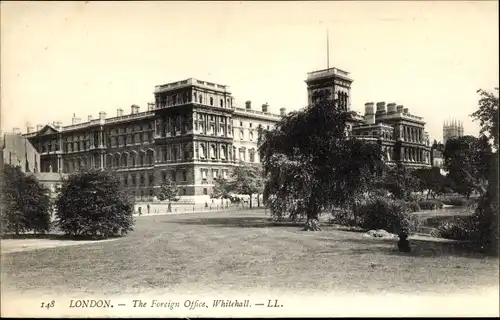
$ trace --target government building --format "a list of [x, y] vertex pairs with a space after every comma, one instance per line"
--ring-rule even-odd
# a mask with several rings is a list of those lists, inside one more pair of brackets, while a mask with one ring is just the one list
[[73, 114], [72, 125], [64, 126], [59, 122], [28, 128], [28, 132], [24, 135], [39, 154], [39, 159], [27, 159], [38, 164], [41, 172], [71, 173], [80, 169], [98, 168], [115, 170], [124, 188], [139, 200], [152, 200], [155, 195], [155, 190], [168, 178], [176, 182], [181, 199], [190, 202], [204, 202], [209, 198], [216, 178], [228, 178], [233, 167], [242, 163], [251, 164], [259, 163], [258, 145], [259, 129], [271, 129], [286, 112], [282, 107], [279, 114], [270, 113], [267, 103], [257, 110], [252, 107], [251, 101], [247, 101], [244, 108], [239, 108], [233, 105], [233, 97], [228, 86], [190, 78], [186, 80], [156, 86], [154, 92], [155, 102], [147, 105], [147, 110], [141, 111], [139, 106], [131, 105], [130, 113], [125, 114], [123, 109], [118, 109], [115, 117], [107, 117], [106, 111], [100, 112], [98, 118], [94, 119], [89, 115], [85, 122]]
[[[363, 116], [353, 111], [351, 121], [347, 123], [348, 134], [353, 137], [379, 144], [383, 152], [384, 161], [389, 164], [399, 163], [410, 168], [431, 167], [431, 148], [428, 135], [425, 131], [425, 122], [423, 118], [410, 113], [409, 109], [392, 102], [387, 104], [383, 102], [366, 102], [365, 107], [365, 112]], [[338, 107], [346, 111], [352, 111], [351, 106], [351, 86], [353, 81], [348, 72], [337, 68], [328, 68], [328, 69], [310, 72], [306, 80], [309, 103], [311, 103], [315, 92], [319, 90], [326, 91], [330, 98], [335, 100]]]

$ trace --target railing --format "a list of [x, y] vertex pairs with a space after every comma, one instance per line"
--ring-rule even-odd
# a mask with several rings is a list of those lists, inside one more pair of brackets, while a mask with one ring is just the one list
[[328, 68], [330, 69], [326, 69], [310, 72], [308, 74], [308, 79], [313, 78], [324, 76], [333, 75], [339, 75], [347, 77], [349, 76], [349, 73], [340, 69], [336, 68]]
[[122, 116], [111, 118], [106, 119], [106, 123], [112, 123], [126, 120], [133, 119], [138, 119], [148, 117], [154, 115], [154, 111], [146, 111], [144, 112]]
[[165, 90], [166, 89], [170, 89], [182, 86], [191, 85], [199, 85], [204, 86], [210, 88], [215, 88], [225, 90], [227, 91], [230, 88], [227, 86], [205, 81], [199, 80], [192, 78], [186, 80], [169, 83], [155, 86], [155, 92], [160, 92]]
[[252, 113], [250, 114], [262, 115], [271, 117], [275, 118], [279, 118], [280, 116], [276, 114], [268, 113], [270, 112], [265, 112], [249, 109], [234, 107], [232, 109], [239, 112]]

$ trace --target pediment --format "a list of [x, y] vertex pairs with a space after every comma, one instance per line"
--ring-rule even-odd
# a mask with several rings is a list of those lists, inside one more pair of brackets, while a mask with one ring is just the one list
[[47, 124], [38, 132], [37, 136], [49, 135], [60, 132], [55, 128], [49, 124]]

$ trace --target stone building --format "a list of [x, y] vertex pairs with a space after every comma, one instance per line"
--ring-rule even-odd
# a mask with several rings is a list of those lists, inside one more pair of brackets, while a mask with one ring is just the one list
[[205, 202], [210, 195], [216, 178], [229, 176], [231, 168], [242, 162], [259, 163], [257, 148], [258, 127], [270, 128], [279, 121], [280, 116], [269, 112], [267, 104], [262, 106], [262, 110], [253, 110], [249, 101], [244, 108], [238, 108], [233, 105], [233, 98], [228, 86], [190, 78], [186, 80], [156, 86], [154, 92], [155, 102], [148, 104], [147, 110], [141, 112], [139, 106], [133, 104], [129, 114], [124, 114], [124, 109], [118, 109], [115, 117], [107, 117], [106, 111], [101, 112], [96, 120], [89, 116], [84, 123], [74, 114], [71, 125], [65, 126], [58, 122], [28, 129], [27, 137], [40, 154], [40, 167], [42, 172], [55, 172], [70, 173], [82, 168], [107, 168], [115, 170], [125, 188], [139, 200], [153, 199], [156, 190], [165, 179], [169, 178], [175, 181], [179, 188], [182, 200], [192, 202]]
[[352, 111], [351, 121], [347, 123], [348, 134], [354, 137], [377, 143], [382, 147], [385, 162], [391, 163], [399, 162], [409, 167], [426, 167], [431, 165], [429, 140], [428, 135], [425, 131], [425, 123], [423, 118], [410, 114], [408, 109], [394, 103], [377, 102], [375, 111], [375, 104], [371, 102], [366, 103], [364, 117], [351, 109], [351, 87], [353, 80], [347, 72], [337, 68], [330, 68], [309, 73], [306, 81], [308, 93], [308, 101], [311, 105], [315, 91], [326, 90], [331, 99], [335, 99], [339, 108], [346, 111]]
[[443, 144], [446, 145], [447, 140], [451, 139], [452, 138], [462, 137], [464, 132], [463, 123], [459, 121], [455, 120], [450, 120], [452, 121], [445, 121], [443, 125]]

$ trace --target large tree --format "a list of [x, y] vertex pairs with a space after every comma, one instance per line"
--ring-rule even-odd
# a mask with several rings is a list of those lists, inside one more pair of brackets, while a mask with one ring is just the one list
[[490, 92], [480, 89], [477, 92], [479, 93], [480, 97], [478, 110], [474, 112], [471, 116], [473, 119], [473, 121], [480, 121], [480, 134], [486, 136], [492, 140], [493, 145], [498, 149], [499, 119], [499, 88], [495, 88], [494, 92]]
[[270, 201], [271, 209], [274, 215], [281, 216], [288, 212], [303, 212], [307, 217], [305, 230], [319, 230], [318, 216], [321, 210], [335, 206], [343, 206], [352, 201], [355, 195], [362, 190], [369, 178], [376, 170], [376, 165], [381, 159], [380, 147], [376, 144], [368, 144], [363, 141], [348, 138], [346, 124], [353, 114], [337, 107], [336, 103], [328, 98], [325, 92], [318, 92], [313, 98], [315, 102], [300, 111], [293, 112], [282, 119], [273, 130], [264, 133], [259, 149], [267, 180], [265, 195], [265, 199]]
[[488, 141], [487, 137], [483, 136], [479, 138], [472, 136], [461, 137], [449, 139], [446, 144], [444, 152], [444, 164], [449, 176], [453, 181], [457, 192], [468, 197], [472, 191], [476, 191], [482, 194], [489, 174], [492, 151]]
[[232, 172], [229, 179], [225, 183], [225, 192], [246, 195], [250, 196], [250, 208], [252, 208], [252, 195], [257, 195], [258, 196], [263, 193], [264, 187], [264, 183], [262, 174], [262, 170], [261, 166], [257, 165], [248, 164], [240, 163], [240, 165], [235, 167]]
[[50, 231], [50, 221], [51, 203], [49, 194], [49, 190], [38, 181], [35, 176], [26, 174], [21, 171], [20, 167], [7, 165], [2, 169], [1, 176], [1, 203], [2, 207], [1, 214], [1, 228], [2, 232], [11, 232], [18, 234], [29, 231], [33, 231], [37, 233], [42, 233]]

